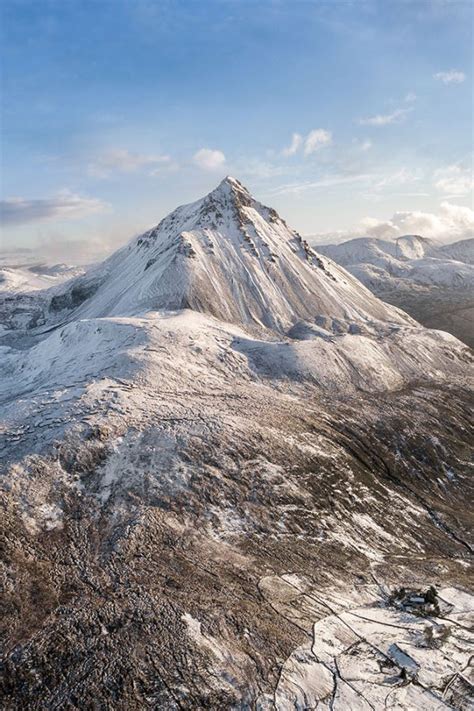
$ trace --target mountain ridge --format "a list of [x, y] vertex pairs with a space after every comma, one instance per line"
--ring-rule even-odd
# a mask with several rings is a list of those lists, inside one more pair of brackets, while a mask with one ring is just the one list
[[335, 260], [362, 282], [379, 298], [404, 310], [423, 325], [448, 331], [470, 346], [474, 347], [474, 239], [466, 239], [448, 244], [442, 244], [417, 236], [407, 236], [392, 240], [370, 238], [357, 238], [339, 244], [318, 246], [321, 253]]

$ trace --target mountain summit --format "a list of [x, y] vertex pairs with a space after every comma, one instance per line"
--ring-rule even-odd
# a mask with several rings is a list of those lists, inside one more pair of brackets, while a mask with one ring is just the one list
[[136, 238], [100, 265], [72, 282], [52, 298], [51, 311], [63, 319], [91, 317], [136, 315], [149, 310], [189, 308], [232, 323], [285, 332], [301, 320], [321, 320], [327, 325], [337, 321], [338, 328], [349, 329], [353, 322], [379, 320], [407, 324], [410, 319], [377, 299], [354, 278], [327, 258], [319, 256], [297, 232], [289, 227], [275, 210], [258, 202], [238, 180], [227, 176], [212, 192], [196, 202], [179, 207], [148, 232]]

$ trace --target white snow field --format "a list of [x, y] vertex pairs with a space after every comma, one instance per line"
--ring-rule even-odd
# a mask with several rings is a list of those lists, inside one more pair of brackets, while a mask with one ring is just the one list
[[472, 684], [471, 658], [473, 641], [471, 631], [474, 597], [455, 590], [440, 590], [440, 600], [451, 593], [454, 600], [442, 618], [427, 618], [392, 609], [375, 600], [353, 609], [332, 603], [327, 604], [317, 591], [313, 591], [299, 581], [289, 581], [299, 597], [313, 597], [315, 602], [333, 609], [332, 613], [318, 620], [313, 626], [311, 640], [294, 651], [284, 664], [275, 696], [275, 708], [280, 711], [292, 708], [343, 711], [364, 711], [384, 709], [445, 711], [455, 708], [467, 709], [462, 700], [462, 689]]

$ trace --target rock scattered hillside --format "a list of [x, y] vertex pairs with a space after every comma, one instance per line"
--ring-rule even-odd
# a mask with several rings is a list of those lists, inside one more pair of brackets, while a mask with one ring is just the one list
[[180, 208], [104, 262], [61, 284], [35, 291], [41, 318], [15, 323], [6, 304], [0, 362], [2, 483], [0, 524], [2, 596], [0, 690], [4, 709], [270, 709], [459, 709], [471, 708], [469, 567], [473, 548], [467, 502], [472, 491], [469, 426], [472, 358], [469, 349], [450, 334], [426, 330], [401, 311], [382, 302], [330, 258], [316, 254], [273, 210], [260, 205], [235, 179], [228, 179], [200, 201]]

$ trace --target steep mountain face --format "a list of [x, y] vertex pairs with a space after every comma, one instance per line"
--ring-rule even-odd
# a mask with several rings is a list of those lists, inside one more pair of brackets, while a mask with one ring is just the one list
[[313, 252], [272, 210], [255, 201], [237, 181], [228, 178], [203, 200], [176, 210], [159, 225], [80, 277], [41, 293], [43, 321], [9, 331], [0, 353], [1, 450], [3, 466], [0, 525], [2, 585], [0, 688], [3, 709], [83, 708], [140, 709], [321, 709], [339, 711], [387, 708], [467, 709], [473, 700], [469, 684], [469, 562], [472, 550], [466, 501], [471, 493], [469, 423], [470, 350], [449, 334], [426, 330], [397, 309], [382, 303], [343, 269]]
[[403, 309], [425, 326], [448, 331], [472, 347], [474, 342], [474, 238], [442, 246], [419, 236], [406, 236], [392, 241], [379, 239], [361, 238], [351, 240], [341, 244], [319, 246], [318, 250], [341, 265], [367, 286], [372, 292], [385, 301]]
[[407, 318], [380, 302], [358, 282], [336, 265], [316, 254], [303, 239], [282, 220], [275, 211], [258, 203], [236, 179], [226, 178], [213, 192], [195, 203], [178, 208], [153, 229], [137, 238], [98, 267], [71, 283], [66, 290], [54, 295], [51, 302], [51, 311], [64, 320], [94, 317], [136, 315], [148, 310], [191, 308], [228, 322], [285, 331], [300, 319], [329, 318], [347, 322], [376, 319], [407, 324]]

